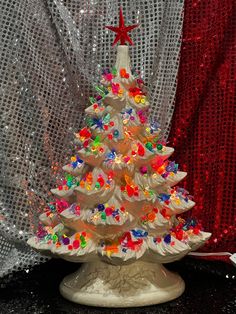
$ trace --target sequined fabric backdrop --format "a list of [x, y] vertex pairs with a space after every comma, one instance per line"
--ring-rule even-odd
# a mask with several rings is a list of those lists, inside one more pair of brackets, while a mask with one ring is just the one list
[[0, 147], [1, 151], [0, 230], [0, 276], [36, 263], [43, 259], [26, 245], [26, 240], [37, 224], [38, 216], [46, 202], [50, 201], [49, 189], [55, 184], [55, 180], [59, 175], [59, 166], [65, 163], [72, 147], [73, 131], [77, 130], [83, 121], [83, 109], [87, 106], [88, 97], [99, 80], [101, 68], [114, 64], [115, 50], [110, 46], [114, 38], [113, 33], [104, 29], [104, 25], [116, 25], [119, 8], [122, 5], [127, 23], [140, 23], [140, 28], [131, 35], [136, 45], [130, 49], [133, 66], [140, 70], [148, 86], [152, 105], [152, 115], [159, 119], [167, 137], [174, 108], [174, 100], [176, 88], [176, 79], [178, 68], [183, 15], [183, 1], [173, 0], [125, 1], [115, 1], [41, 0], [11, 1], [0, 1], [0, 15], [1, 57], [0, 61], [1, 129]]
[[226, 0], [202, 1], [190, 0], [185, 2], [185, 14], [183, 30], [183, 41], [181, 51], [181, 59], [178, 77], [178, 85], [176, 97], [175, 111], [172, 121], [172, 127], [169, 139], [171, 145], [175, 146], [175, 153], [172, 157], [180, 162], [180, 167], [188, 172], [185, 182], [185, 187], [193, 193], [196, 204], [191, 214], [202, 220], [204, 228], [212, 233], [209, 243], [203, 247], [204, 251], [217, 252], [236, 252], [236, 145], [236, 110], [235, 106], [236, 100], [235, 94], [236, 70], [236, 0]]

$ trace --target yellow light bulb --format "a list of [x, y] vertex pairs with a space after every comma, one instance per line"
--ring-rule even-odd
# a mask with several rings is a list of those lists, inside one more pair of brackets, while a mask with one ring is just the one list
[[142, 98], [141, 99], [141, 103], [144, 104], [145, 104], [146, 100], [144, 97]]

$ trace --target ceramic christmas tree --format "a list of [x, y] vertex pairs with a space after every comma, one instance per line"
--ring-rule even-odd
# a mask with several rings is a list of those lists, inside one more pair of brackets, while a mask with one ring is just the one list
[[121, 42], [117, 49], [116, 63], [112, 69], [103, 69], [101, 86], [96, 87], [97, 95], [89, 99], [91, 104], [86, 110], [86, 126], [75, 135], [78, 148], [77, 154], [71, 157], [71, 163], [63, 167], [67, 174], [61, 185], [51, 191], [55, 197], [55, 201], [49, 204], [40, 218], [41, 222], [36, 236], [29, 239], [28, 243], [37, 250], [73, 262], [85, 262], [78, 272], [65, 278], [59, 287], [62, 295], [72, 301], [87, 305], [117, 307], [138, 306], [161, 303], [178, 297], [184, 290], [184, 282], [179, 276], [168, 271], [161, 265], [180, 259], [190, 251], [198, 249], [210, 237], [210, 233], [203, 232], [200, 225], [193, 219], [184, 220], [175, 216], [191, 209], [195, 204], [185, 189], [176, 186], [187, 174], [179, 171], [176, 163], [168, 159], [174, 150], [161, 140], [159, 124], [148, 119], [149, 104], [143, 82], [138, 73], [130, 68], [129, 47], [124, 44], [127, 40], [132, 46], [132, 42], [127, 33], [138, 25], [125, 26], [121, 10], [119, 27], [106, 27], [117, 33], [114, 43]]

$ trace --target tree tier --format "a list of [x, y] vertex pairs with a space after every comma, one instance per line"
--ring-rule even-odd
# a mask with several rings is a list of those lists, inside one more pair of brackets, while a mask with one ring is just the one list
[[[99, 197], [92, 197], [83, 203], [77, 202], [71, 204], [63, 199], [57, 200], [51, 208], [51, 204], [40, 217], [44, 225], [50, 226], [54, 226], [61, 220], [65, 226], [74, 231], [87, 230], [97, 235], [106, 238], [112, 238], [132, 227], [139, 226], [148, 231], [150, 235], [164, 235], [173, 225], [174, 217], [176, 213], [183, 212], [189, 210], [194, 204], [189, 197], [187, 191], [181, 188], [176, 187], [172, 189], [166, 187], [165, 192], [154, 195], [153, 201], [148, 201], [146, 196], [143, 193], [142, 196], [121, 194], [124, 193], [120, 188], [116, 187], [113, 193], [108, 193], [106, 201], [101, 202]], [[60, 219], [57, 217], [59, 212]], [[135, 189], [132, 193], [136, 193]]]
[[140, 173], [136, 173], [132, 176], [125, 174], [121, 177], [117, 176], [115, 177], [115, 172], [107, 171], [107, 174], [98, 168], [94, 168], [92, 172], [87, 172], [82, 178], [78, 178], [71, 176], [67, 176], [67, 180], [65, 180], [64, 185], [60, 186], [56, 189], [52, 189], [51, 192], [58, 198], [66, 200], [70, 204], [76, 203], [82, 208], [94, 208], [99, 203], [105, 203], [113, 196], [120, 201], [121, 206], [124, 206], [128, 211], [137, 216], [136, 212], [139, 211], [150, 202], [150, 204], [159, 203], [159, 208], [166, 208], [168, 214], [171, 215], [177, 214], [191, 209], [195, 204], [191, 199], [187, 191], [182, 188], [176, 187], [171, 188], [172, 184], [175, 184], [185, 176], [185, 173], [183, 173], [176, 171], [176, 167], [172, 165], [168, 173], [166, 170], [169, 164], [167, 164], [162, 175], [155, 173], [151, 176], [146, 173], [141, 173], [145, 170], [143, 166]]
[[163, 236], [154, 237], [149, 235], [147, 231], [136, 228], [125, 232], [117, 238], [113, 240], [103, 240], [85, 231], [81, 231], [70, 235], [66, 235], [66, 229], [61, 224], [53, 228], [49, 227], [45, 227], [38, 236], [32, 238], [27, 242], [38, 250], [49, 251], [66, 259], [70, 257], [76, 262], [87, 260], [91, 257], [94, 259], [96, 255], [100, 258], [115, 264], [120, 264], [127, 261], [131, 262], [141, 258], [144, 260], [156, 261], [161, 263], [165, 263], [173, 261], [182, 257], [192, 250], [199, 248], [210, 237], [210, 233], [201, 231], [200, 226], [194, 220], [179, 223]]

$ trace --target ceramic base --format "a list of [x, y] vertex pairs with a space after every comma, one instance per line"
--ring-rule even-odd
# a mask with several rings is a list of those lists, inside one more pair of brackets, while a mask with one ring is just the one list
[[60, 293], [67, 299], [76, 303], [92, 306], [103, 307], [136, 307], [157, 304], [173, 300], [182, 294], [185, 288], [184, 282], [179, 275], [168, 271], [163, 265], [138, 261], [129, 265], [115, 266], [98, 261], [96, 262], [83, 264], [78, 271], [64, 278], [60, 285]]

